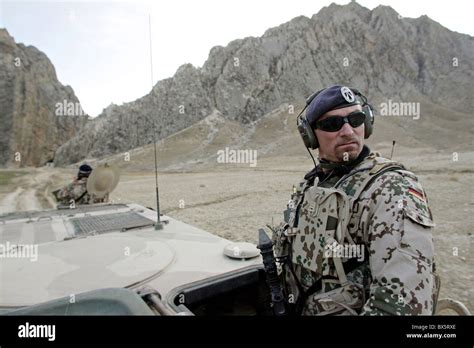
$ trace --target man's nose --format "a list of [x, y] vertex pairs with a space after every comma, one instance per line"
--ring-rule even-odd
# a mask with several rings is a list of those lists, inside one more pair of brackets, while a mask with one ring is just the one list
[[349, 123], [345, 123], [341, 129], [339, 133], [340, 136], [344, 136], [351, 135], [354, 133], [353, 129]]

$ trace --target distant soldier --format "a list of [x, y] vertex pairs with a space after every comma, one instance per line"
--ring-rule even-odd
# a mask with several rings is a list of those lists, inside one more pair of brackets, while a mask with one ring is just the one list
[[63, 206], [72, 206], [88, 204], [107, 202], [109, 198], [108, 194], [101, 198], [97, 198], [93, 195], [90, 194], [87, 190], [87, 182], [90, 175], [93, 169], [88, 164], [84, 164], [80, 166], [77, 176], [74, 181], [63, 188], [55, 191], [53, 193], [58, 202]]
[[432, 235], [433, 221], [426, 194], [416, 176], [399, 163], [382, 157], [377, 152], [371, 152], [363, 140], [371, 135], [374, 120], [371, 108], [365, 96], [355, 89], [342, 86], [333, 86], [315, 93], [308, 99], [306, 116], [298, 115], [298, 129], [307, 148], [319, 150], [319, 163], [294, 190], [285, 213], [285, 220], [274, 231], [275, 254], [280, 263], [280, 274], [284, 286], [286, 300], [295, 313], [305, 315], [429, 315], [434, 313], [439, 287], [435, 271]]

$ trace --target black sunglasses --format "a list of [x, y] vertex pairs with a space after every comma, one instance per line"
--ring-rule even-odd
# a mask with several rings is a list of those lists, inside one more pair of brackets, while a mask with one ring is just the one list
[[345, 123], [349, 123], [353, 128], [357, 128], [364, 123], [366, 116], [362, 111], [355, 111], [344, 117], [338, 116], [331, 116], [325, 119], [316, 122], [315, 128], [328, 132], [337, 132], [342, 128]]

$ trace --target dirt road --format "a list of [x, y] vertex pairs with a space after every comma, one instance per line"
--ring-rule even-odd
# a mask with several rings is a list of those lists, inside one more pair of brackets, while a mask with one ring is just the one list
[[17, 211], [23, 211], [45, 209], [50, 209], [55, 207], [55, 203], [50, 195], [49, 190], [52, 183], [57, 177], [52, 168], [44, 167], [29, 170], [28, 174], [15, 179], [6, 187], [2, 188], [2, 193], [0, 193], [0, 214]]

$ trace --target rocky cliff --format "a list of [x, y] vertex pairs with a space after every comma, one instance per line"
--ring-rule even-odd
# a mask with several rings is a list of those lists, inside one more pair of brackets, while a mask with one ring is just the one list
[[299, 104], [312, 92], [328, 85], [339, 83], [357, 87], [368, 95], [373, 105], [389, 99], [407, 102], [423, 99], [446, 108], [470, 114], [474, 106], [472, 95], [474, 43], [473, 37], [451, 31], [425, 16], [416, 19], [402, 18], [391, 7], [381, 6], [371, 10], [352, 2], [343, 6], [332, 4], [310, 18], [298, 17], [284, 24], [266, 31], [262, 37], [250, 37], [233, 41], [225, 47], [218, 46], [211, 49], [208, 59], [200, 69], [187, 64], [181, 66], [173, 77], [158, 82], [149, 94], [133, 102], [120, 106], [110, 106], [97, 118], [91, 122], [75, 137], [58, 149], [54, 162], [60, 164], [73, 163], [87, 157], [100, 157], [128, 150], [152, 142], [154, 127], [159, 140], [197, 122], [214, 112], [219, 112], [224, 118], [245, 124], [257, 120], [270, 111], [285, 103]]
[[64, 86], [58, 81], [54, 67], [46, 55], [34, 47], [16, 43], [5, 29], [0, 29], [0, 166], [40, 166], [53, 159], [57, 148], [75, 135], [86, 124], [88, 116], [84, 115], [78, 100], [70, 86]]

